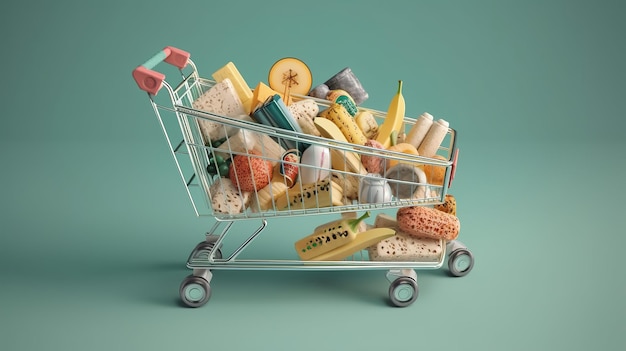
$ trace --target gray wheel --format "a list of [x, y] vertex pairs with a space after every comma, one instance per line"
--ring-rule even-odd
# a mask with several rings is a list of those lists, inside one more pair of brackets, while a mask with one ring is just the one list
[[209, 242], [203, 241], [205, 242], [201, 242], [194, 248], [194, 252], [193, 257], [196, 258], [203, 258], [208, 260], [208, 256], [211, 251], [214, 250], [214, 258], [219, 259], [223, 258], [222, 257], [222, 253], [220, 249], [218, 248], [214, 249], [214, 244], [213, 242]]
[[470, 272], [473, 267], [474, 263], [474, 259], [472, 253], [468, 249], [464, 248], [459, 248], [450, 253], [448, 261], [448, 267], [451, 274], [456, 277], [461, 277], [466, 275]]
[[410, 305], [417, 299], [418, 295], [418, 287], [417, 283], [413, 278], [409, 277], [399, 277], [392, 282], [389, 289], [389, 296], [391, 301], [395, 306], [400, 307], [405, 307]]
[[208, 281], [204, 278], [190, 275], [185, 278], [181, 284], [179, 292], [182, 302], [186, 305], [190, 307], [199, 307], [205, 304], [209, 300], [211, 292], [210, 286]]

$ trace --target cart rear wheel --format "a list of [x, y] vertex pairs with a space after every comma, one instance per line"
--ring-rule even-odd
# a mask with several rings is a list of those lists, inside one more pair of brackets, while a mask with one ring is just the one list
[[450, 254], [448, 262], [448, 266], [450, 273], [454, 276], [459, 277], [467, 275], [473, 267], [474, 263], [474, 259], [472, 253], [468, 249], [464, 248], [460, 248], [455, 250]]
[[410, 305], [417, 299], [418, 295], [418, 287], [417, 283], [413, 278], [409, 277], [399, 277], [392, 282], [389, 289], [389, 296], [391, 301], [395, 306], [400, 307], [405, 307]]
[[193, 258], [203, 258], [208, 260], [210, 251], [214, 251], [214, 256], [212, 256], [216, 259], [220, 259], [223, 257], [221, 251], [218, 247], [214, 249], [214, 242], [208, 242], [204, 241], [195, 246]]
[[202, 306], [209, 300], [211, 292], [210, 285], [208, 281], [204, 278], [190, 275], [185, 278], [181, 284], [179, 293], [181, 299], [184, 304], [190, 307], [198, 307]]

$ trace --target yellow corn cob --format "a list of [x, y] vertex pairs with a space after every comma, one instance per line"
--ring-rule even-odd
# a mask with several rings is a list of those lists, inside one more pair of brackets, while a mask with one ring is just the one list
[[276, 198], [275, 205], [277, 210], [298, 210], [322, 207], [337, 206], [343, 205], [343, 194], [340, 186], [327, 178], [319, 182], [301, 185], [297, 184], [288, 189], [281, 195]]
[[398, 133], [400, 132], [404, 121], [405, 109], [405, 101], [402, 92], [402, 81], [399, 81], [398, 90], [392, 99], [389, 105], [385, 120], [378, 128], [378, 134], [376, 140], [382, 144], [386, 148], [390, 146], [391, 142], [390, 137], [392, 132], [396, 131]]
[[299, 240], [295, 244], [296, 251], [302, 260], [307, 260], [330, 251], [348, 243], [355, 239], [358, 232], [358, 225], [366, 218], [370, 217], [370, 211], [364, 213], [361, 217], [353, 219], [344, 218], [332, 221], [316, 228], [313, 234]]
[[354, 144], [363, 145], [368, 140], [356, 123], [353, 118], [348, 112], [342, 104], [334, 103], [329, 106], [329, 108], [321, 112], [321, 116], [331, 121], [338, 126], [340, 130], [347, 140], [349, 142]]
[[347, 112], [353, 117], [358, 113], [358, 109], [352, 97], [345, 90], [337, 89], [336, 90], [332, 90], [327, 94], [326, 99], [332, 102], [340, 104], [345, 107]]

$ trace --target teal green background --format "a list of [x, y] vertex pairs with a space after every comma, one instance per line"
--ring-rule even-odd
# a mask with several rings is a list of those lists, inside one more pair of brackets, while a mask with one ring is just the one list
[[[302, 350], [339, 349], [383, 350], [396, 348], [495, 350], [622, 350], [626, 348], [623, 200], [626, 60], [624, 3], [619, 1], [261, 1], [77, 1], [28, 1], [1, 5], [0, 22], [2, 53], [1, 78], [0, 177], [0, 348], [4, 350], [67, 349], [109, 350], [234, 349]], [[189, 272], [184, 264], [189, 252], [213, 223], [212, 218], [195, 218], [151, 107], [130, 76], [133, 69], [168, 44], [189, 51], [203, 77], [232, 60], [250, 83], [265, 80], [271, 63], [284, 56], [296, 56], [310, 65], [317, 85], [347, 65], [351, 67], [371, 96], [365, 106], [384, 110], [402, 78], [409, 117], [427, 111], [450, 122], [459, 133], [460, 160], [451, 193], [457, 198], [462, 228], [460, 238], [476, 256], [475, 269], [464, 278], [449, 278], [444, 270], [417, 272], [421, 295], [411, 307], [400, 309], [387, 305], [388, 284], [382, 271], [328, 272], [216, 271], [212, 282], [213, 294], [208, 304], [196, 310], [178, 305], [178, 285]], [[328, 217], [275, 219], [249, 253], [272, 259], [290, 252], [292, 243]], [[237, 223], [237, 233], [248, 234], [257, 223]]]

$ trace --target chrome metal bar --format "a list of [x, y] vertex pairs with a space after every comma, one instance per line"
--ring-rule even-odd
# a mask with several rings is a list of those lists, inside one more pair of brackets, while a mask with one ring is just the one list
[[379, 269], [383, 270], [394, 269], [438, 269], [443, 265], [445, 256], [442, 255], [441, 259], [435, 262], [395, 262], [373, 261], [311, 261], [289, 260], [242, 260], [216, 259], [212, 261], [205, 260], [195, 260], [191, 259], [188, 263], [189, 267], [195, 269], [201, 268], [206, 269], [241, 270], [311, 270], [315, 271], [342, 270], [364, 270]]
[[266, 228], [267, 224], [267, 220], [263, 218], [261, 225], [258, 229], [249, 236], [238, 248], [234, 250], [234, 251], [226, 260], [227, 262], [231, 262], [235, 260], [236, 257], [240, 254], [243, 249], [247, 246]]

